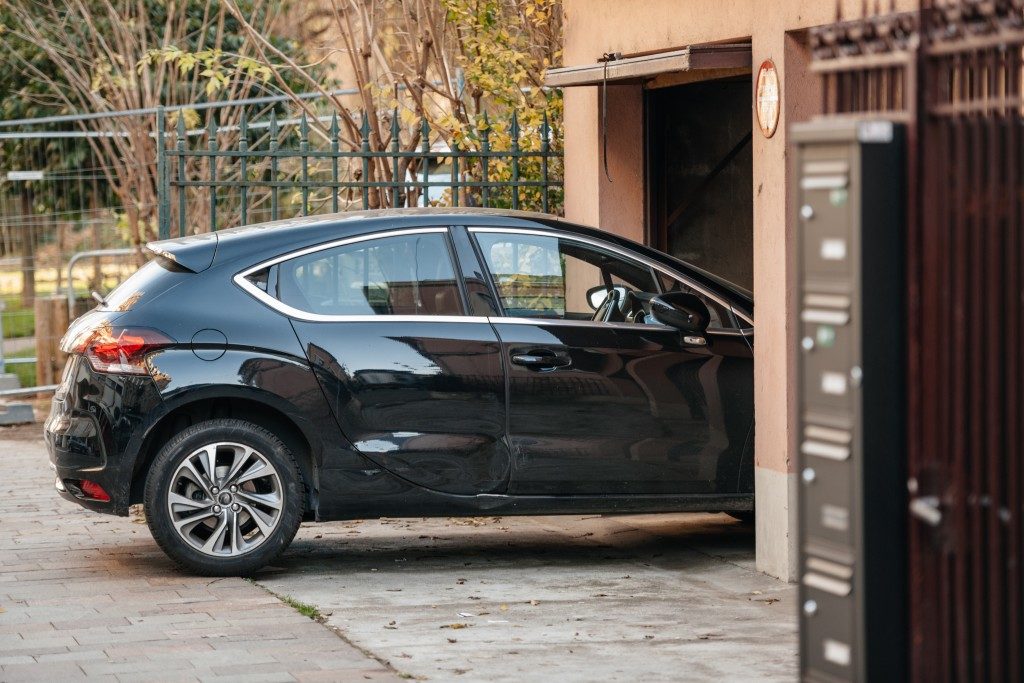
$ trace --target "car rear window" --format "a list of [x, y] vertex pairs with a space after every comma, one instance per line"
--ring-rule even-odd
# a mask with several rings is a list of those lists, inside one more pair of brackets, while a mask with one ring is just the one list
[[441, 232], [426, 232], [366, 240], [325, 249], [286, 261], [279, 265], [276, 284], [277, 298], [292, 308], [319, 315], [463, 315], [463, 304], [445, 234]]

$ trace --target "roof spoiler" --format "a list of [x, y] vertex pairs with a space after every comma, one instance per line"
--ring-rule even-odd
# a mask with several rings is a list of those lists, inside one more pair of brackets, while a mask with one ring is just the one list
[[198, 273], [207, 269], [212, 265], [217, 251], [218, 237], [216, 233], [209, 233], [189, 237], [151, 242], [146, 245], [146, 249], [155, 255], [169, 260], [181, 267], [194, 273]]

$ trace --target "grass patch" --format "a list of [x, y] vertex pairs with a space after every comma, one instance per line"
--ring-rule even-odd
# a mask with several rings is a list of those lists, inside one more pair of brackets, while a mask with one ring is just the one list
[[[314, 621], [323, 624], [327, 621], [324, 617], [314, 605], [307, 604], [296, 599], [289, 595], [283, 595], [280, 593], [275, 593], [264, 586], [259, 587], [274, 597], [277, 598], [296, 611]], [[254, 580], [248, 578], [245, 580], [254, 586], [260, 586]]]
[[278, 595], [279, 599], [303, 615], [315, 621], [320, 621], [324, 618], [315, 606], [299, 601], [287, 595]]
[[[4, 366], [6, 372], [15, 374], [19, 378], [20, 386], [24, 388], [36, 386], [36, 363], [8, 363]], [[4, 354], [5, 359], [34, 357], [36, 352], [35, 347], [14, 352]]]
[[297, 611], [301, 614], [313, 620], [321, 623], [325, 623], [325, 618], [315, 606], [300, 601], [295, 599], [290, 596], [277, 593], [256, 582], [252, 577], [245, 577], [244, 580], [253, 585], [261, 588]]
[[19, 296], [2, 298], [5, 306], [3, 311], [0, 315], [3, 329], [3, 337], [7, 339], [30, 337], [34, 335], [35, 327], [34, 306], [24, 307]]

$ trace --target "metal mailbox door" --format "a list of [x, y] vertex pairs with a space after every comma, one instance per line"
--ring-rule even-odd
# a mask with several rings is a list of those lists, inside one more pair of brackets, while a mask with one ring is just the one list
[[904, 171], [902, 130], [890, 122], [828, 122], [794, 126], [793, 139], [797, 142], [795, 198], [799, 261], [799, 452], [800, 488], [799, 504], [801, 624], [801, 676], [808, 681], [899, 680], [903, 671], [903, 493], [902, 410], [903, 316], [902, 235], [904, 228], [902, 182]]

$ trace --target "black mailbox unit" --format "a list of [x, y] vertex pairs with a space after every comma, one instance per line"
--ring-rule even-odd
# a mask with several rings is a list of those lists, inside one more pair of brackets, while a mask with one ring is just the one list
[[792, 206], [797, 227], [799, 380], [798, 384], [800, 635], [801, 677], [809, 681], [868, 681], [901, 680], [905, 677], [905, 546], [904, 329], [905, 155], [903, 126], [887, 121], [825, 121], [796, 125], [791, 132], [796, 148]]

